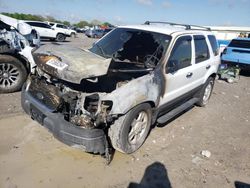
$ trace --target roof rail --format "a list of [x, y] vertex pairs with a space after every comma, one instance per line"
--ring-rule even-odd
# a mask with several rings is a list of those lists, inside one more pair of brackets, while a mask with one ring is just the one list
[[186, 30], [199, 29], [204, 30], [208, 30], [208, 31], [212, 30], [208, 27], [205, 27], [196, 25], [182, 24], [170, 22], [166, 22], [154, 21], [147, 21], [143, 24], [147, 25], [160, 23], [158, 24], [167, 24], [173, 26], [181, 26], [185, 27]]

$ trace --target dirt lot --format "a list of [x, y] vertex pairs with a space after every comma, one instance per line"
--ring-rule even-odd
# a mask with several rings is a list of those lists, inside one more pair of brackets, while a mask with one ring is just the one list
[[[135, 154], [127, 155], [116, 152], [110, 165], [106, 166], [102, 157], [89, 154], [67, 146], [58, 141], [45, 129], [25, 115], [20, 106], [20, 92], [12, 94], [1, 94], [0, 100], [0, 187], [14, 188], [67, 187], [131, 187], [138, 185], [142, 187], [175, 187], [179, 188], [208, 187], [234, 188], [235, 180], [250, 184], [250, 75], [243, 75], [237, 84], [229, 84], [222, 81], [216, 81], [214, 92], [209, 104], [204, 108], [195, 107], [169, 123], [165, 126], [154, 128], [143, 146]], [[85, 47], [91, 45], [94, 40], [82, 37], [71, 39], [64, 44]], [[212, 153], [208, 159], [200, 154], [202, 150], [208, 150]]]

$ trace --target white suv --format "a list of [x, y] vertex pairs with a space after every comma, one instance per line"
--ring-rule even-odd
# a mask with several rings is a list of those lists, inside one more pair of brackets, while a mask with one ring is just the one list
[[28, 24], [39, 33], [40, 37], [44, 39], [48, 39], [55, 40], [59, 42], [61, 42], [65, 41], [66, 37], [66, 34], [63, 32], [56, 30], [49, 25], [43, 22], [37, 21], [24, 21]]
[[110, 146], [124, 153], [131, 153], [136, 151], [144, 142], [149, 132], [151, 125], [156, 123], [163, 124], [193, 105], [206, 106], [211, 95], [220, 59], [216, 38], [208, 28], [170, 23], [163, 23], [147, 22], [141, 25], [117, 27], [98, 41], [88, 51], [68, 46], [51, 44], [42, 46], [33, 54], [37, 67], [37, 73], [32, 75], [23, 90], [22, 95], [22, 106], [29, 115], [49, 129], [59, 139], [69, 145], [83, 149], [88, 152], [107, 154]]
[[56, 30], [57, 30], [63, 33], [68, 37], [76, 37], [76, 31], [75, 31], [71, 29], [65, 25], [57, 23], [51, 22], [47, 22], [50, 26]]

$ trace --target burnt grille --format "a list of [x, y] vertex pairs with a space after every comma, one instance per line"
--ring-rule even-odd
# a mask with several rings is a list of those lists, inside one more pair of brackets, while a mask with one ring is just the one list
[[58, 88], [51, 84], [47, 84], [45, 80], [40, 79], [36, 78], [32, 78], [31, 81], [31, 83], [28, 92], [36, 99], [42, 103], [48, 108], [53, 111], [56, 111], [59, 107], [62, 102], [62, 100], [60, 96], [60, 91]]

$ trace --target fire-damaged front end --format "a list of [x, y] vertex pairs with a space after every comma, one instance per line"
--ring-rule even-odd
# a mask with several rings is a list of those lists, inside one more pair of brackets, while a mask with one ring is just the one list
[[[129, 30], [128, 36], [122, 36], [123, 45], [112, 49], [109, 53], [105, 46], [105, 37], [101, 41], [97, 43], [89, 50], [85, 50], [64, 45], [55, 44], [45, 45], [36, 50], [33, 55], [37, 65], [36, 72], [30, 76], [23, 88], [22, 95], [22, 105], [24, 109], [31, 117], [50, 130], [57, 138], [65, 143], [74, 147], [80, 148], [88, 152], [103, 154], [106, 153], [109, 147], [108, 130], [115, 120], [122, 116], [137, 105], [142, 103], [147, 102], [157, 105], [164, 86], [164, 78], [162, 74], [161, 68], [158, 64], [169, 42], [170, 38], [166, 37], [163, 41], [155, 36], [165, 36], [163, 35], [144, 32], [142, 36], [135, 30]], [[141, 53], [136, 53], [130, 48], [135, 47], [134, 41], [140, 41], [141, 49], [136, 49]], [[140, 37], [145, 37], [151, 42], [140, 40]]]

